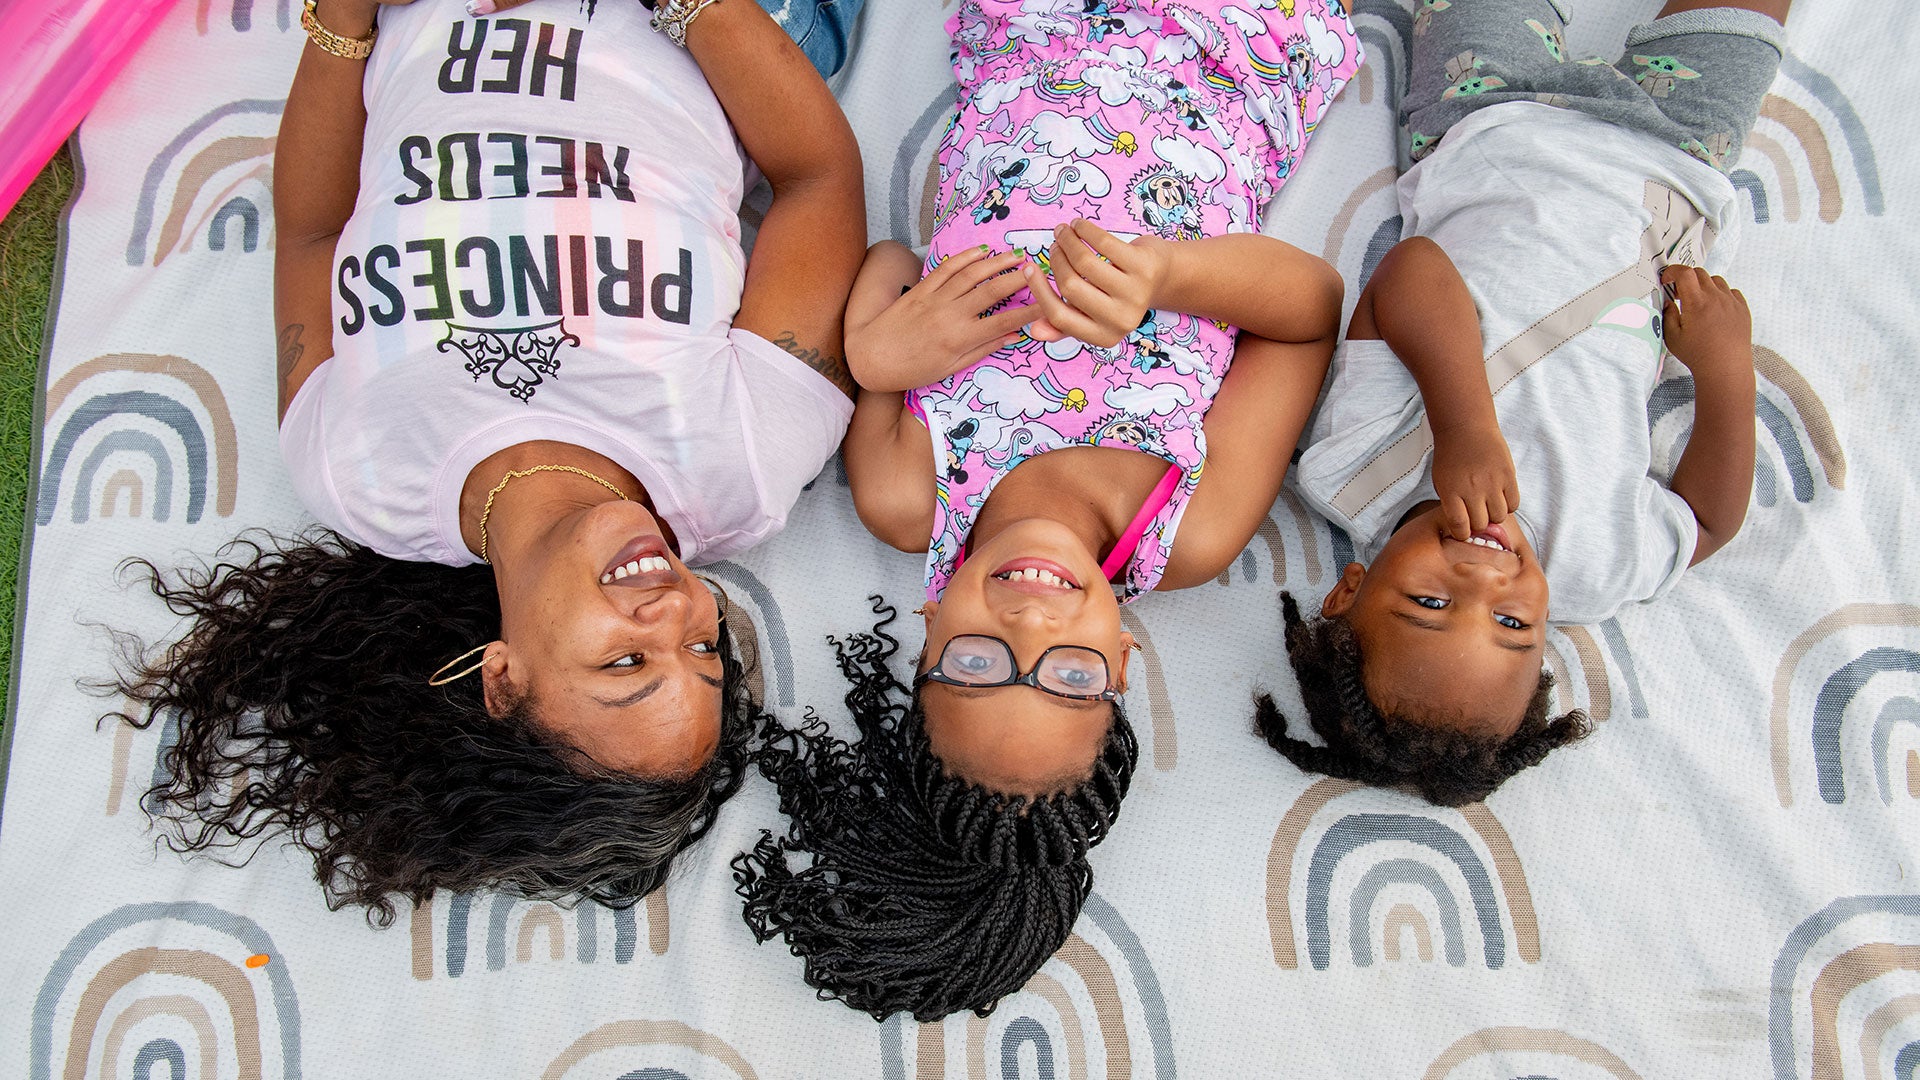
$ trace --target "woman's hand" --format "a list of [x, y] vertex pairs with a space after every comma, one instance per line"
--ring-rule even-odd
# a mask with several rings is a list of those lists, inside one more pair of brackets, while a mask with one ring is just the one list
[[1171, 243], [1158, 237], [1143, 235], [1128, 243], [1083, 218], [1055, 228], [1055, 242], [1049, 254], [1052, 282], [1036, 263], [1028, 262], [1021, 271], [1044, 318], [1028, 330], [1037, 341], [1071, 337], [1102, 348], [1113, 348], [1139, 327], [1147, 311], [1154, 308], [1172, 262]]
[[1014, 269], [1026, 258], [1019, 251], [992, 255], [984, 245], [949, 257], [870, 321], [848, 333], [847, 348], [850, 366], [863, 386], [869, 389], [908, 389], [935, 382], [1016, 341], [1022, 326], [1032, 318], [1030, 305], [1010, 306], [988, 313], [1028, 284]]
[[1446, 433], [1435, 432], [1433, 481], [1449, 531], [1456, 539], [1464, 541], [1491, 524], [1501, 522], [1520, 506], [1515, 469], [1508, 445], [1497, 425], [1472, 424]]

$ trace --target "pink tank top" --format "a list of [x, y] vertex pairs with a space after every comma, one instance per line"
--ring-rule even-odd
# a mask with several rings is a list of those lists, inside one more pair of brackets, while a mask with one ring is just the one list
[[[1260, 213], [1290, 175], [1321, 115], [1361, 62], [1360, 46], [1340, 0], [1302, 0], [1265, 6], [1208, 0], [963, 0], [949, 23], [961, 101], [939, 154], [940, 184], [928, 270], [953, 253], [984, 244], [996, 251], [1021, 249], [1044, 261], [1055, 224], [1083, 215], [1124, 240], [1150, 233], [1174, 241], [1258, 229]], [[977, 515], [1000, 479], [1022, 461], [1063, 446], [1119, 446], [1164, 457], [1172, 468], [1109, 560], [1108, 571], [1123, 602], [1158, 585], [1181, 519], [1206, 463], [1203, 419], [1231, 361], [1235, 329], [1189, 315], [1155, 310], [1115, 349], [1024, 339], [945, 379], [908, 394], [909, 407], [927, 424], [936, 461], [936, 510], [926, 569], [928, 596], [938, 598], [957, 566]]]

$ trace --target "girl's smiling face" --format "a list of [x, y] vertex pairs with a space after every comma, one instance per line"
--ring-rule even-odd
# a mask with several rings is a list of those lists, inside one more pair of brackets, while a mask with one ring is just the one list
[[[1123, 691], [1132, 636], [1121, 628], [1118, 604], [1094, 554], [1068, 529], [1050, 521], [1030, 520], [1013, 524], [973, 551], [950, 580], [940, 600], [925, 604], [926, 647], [917, 670], [923, 674], [937, 663], [949, 640], [967, 633], [996, 637], [1008, 643], [1020, 672], [1030, 671], [1047, 649], [1063, 644], [1092, 648], [1105, 656], [1110, 686]], [[921, 690], [926, 732], [935, 754], [956, 774], [996, 791], [1037, 796], [1068, 789], [1086, 776], [1111, 724], [1114, 710], [1108, 702], [1066, 699], [1023, 684], [973, 689], [928, 681]]]

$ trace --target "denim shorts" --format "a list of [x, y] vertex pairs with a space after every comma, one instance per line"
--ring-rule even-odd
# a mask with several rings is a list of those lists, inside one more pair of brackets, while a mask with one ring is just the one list
[[843, 66], [848, 56], [853, 26], [865, 0], [756, 0], [778, 25], [788, 33], [823, 77], [831, 77]]

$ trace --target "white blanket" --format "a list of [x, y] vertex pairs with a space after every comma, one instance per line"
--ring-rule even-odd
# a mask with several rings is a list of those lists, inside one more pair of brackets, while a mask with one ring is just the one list
[[[75, 685], [111, 670], [110, 626], [163, 640], [175, 624], [118, 564], [209, 552], [245, 527], [302, 524], [275, 450], [270, 201], [273, 137], [301, 37], [292, 0], [183, 1], [81, 130], [84, 185], [69, 217], [45, 381], [25, 611], [0, 841], [0, 1045], [21, 1077], [257, 1077], [968, 1077], [1909, 1077], [1920, 1057], [1920, 884], [1920, 705], [1920, 565], [1907, 543], [1920, 526], [1918, 387], [1920, 218], [1902, 163], [1919, 164], [1920, 22], [1868, 0], [1802, 0], [1780, 77], [1735, 174], [1751, 208], [1732, 279], [1753, 301], [1761, 378], [1756, 499], [1742, 535], [1659, 604], [1549, 635], [1561, 706], [1589, 709], [1598, 731], [1464, 811], [1300, 774], [1250, 732], [1250, 693], [1268, 687], [1295, 717], [1299, 699], [1280, 647], [1279, 588], [1316, 602], [1351, 546], [1289, 496], [1221, 583], [1136, 604], [1125, 617], [1147, 649], [1129, 703], [1145, 750], [1117, 832], [1092, 854], [1096, 887], [1068, 947], [990, 1017], [880, 1023], [812, 995], [783, 946], [756, 946], [740, 918], [727, 860], [779, 819], [770, 787], [755, 775], [662, 891], [628, 912], [443, 893], [384, 932], [324, 907], [303, 854], [272, 843], [242, 869], [157, 852], [137, 802], [168, 734], [94, 724], [114, 704]], [[827, 635], [868, 626], [867, 594], [914, 600], [921, 566], [868, 538], [830, 466], [774, 541], [718, 572], [758, 626], [767, 701], [790, 722], [809, 704], [843, 718]], [[1350, 291], [1394, 238], [1392, 96], [1403, 76], [1411, 14], [1394, 0], [1354, 0], [1368, 59], [1270, 215], [1270, 231], [1336, 262]], [[870, 0], [855, 61], [839, 86], [866, 153], [871, 233], [923, 242], [932, 152], [951, 104], [942, 8], [931, 0]], [[1590, 0], [1570, 30], [1575, 51], [1611, 54], [1657, 0]], [[1690, 394], [1676, 381], [1651, 408], [1667, 468], [1689, 422]]]

